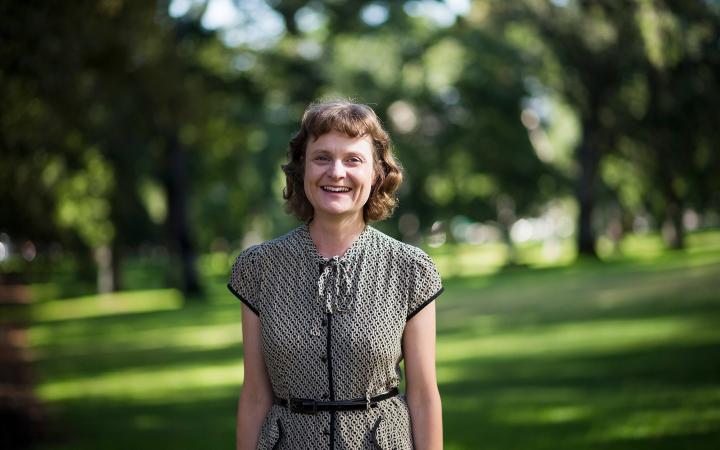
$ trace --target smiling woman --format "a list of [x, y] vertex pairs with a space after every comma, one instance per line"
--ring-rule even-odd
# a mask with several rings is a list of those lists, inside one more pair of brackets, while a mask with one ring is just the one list
[[[337, 101], [310, 105], [303, 116], [301, 128], [290, 142], [288, 154], [289, 163], [282, 166], [287, 178], [287, 186], [284, 193], [289, 212], [293, 213], [301, 220], [310, 220], [314, 214], [314, 209], [305, 193], [306, 156], [317, 150], [325, 150], [326, 145], [345, 145], [346, 150], [359, 150], [367, 163], [371, 163], [374, 177], [371, 187], [371, 194], [363, 208], [363, 218], [365, 222], [382, 220], [390, 216], [397, 202], [395, 194], [402, 181], [402, 172], [391, 150], [390, 139], [387, 133], [382, 127], [374, 111], [369, 106], [343, 101]], [[363, 153], [365, 145], [363, 141], [371, 144], [371, 154]]]
[[[228, 287], [243, 303], [244, 385], [240, 396], [237, 426], [237, 449], [286, 449], [309, 448], [352, 449], [438, 449], [442, 447], [441, 407], [435, 372], [435, 310], [433, 301], [443, 290], [436, 267], [424, 251], [398, 241], [370, 227], [369, 222], [389, 217], [397, 202], [395, 195], [403, 176], [391, 151], [389, 138], [371, 107], [342, 100], [310, 105], [303, 116], [300, 129], [290, 142], [287, 163], [283, 168], [288, 182], [284, 193], [288, 210], [305, 223], [288, 234], [242, 251], [234, 265]], [[402, 375], [400, 361], [405, 360], [407, 395], [401, 395], [398, 390]]]

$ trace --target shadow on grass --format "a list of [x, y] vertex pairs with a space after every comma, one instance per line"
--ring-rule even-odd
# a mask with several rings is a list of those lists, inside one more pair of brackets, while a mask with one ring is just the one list
[[688, 259], [679, 251], [652, 265], [635, 261], [583, 262], [572, 266], [502, 272], [486, 277], [447, 280], [447, 293], [438, 302], [438, 364], [443, 402], [446, 449], [643, 449], [720, 449], [720, 312], [720, 267], [716, 256], [709, 263], [703, 258]]
[[100, 353], [71, 356], [48, 356], [36, 362], [43, 373], [53, 373], [53, 382], [76, 378], [81, 374], [83, 378], [103, 375], [118, 371], [145, 371], [175, 369], [178, 373], [178, 377], [182, 377], [182, 369], [188, 367], [208, 367], [234, 360], [241, 361], [243, 346], [239, 343], [225, 348], [196, 350], [180, 347], [166, 347], [161, 349], [141, 350], [116, 350], [111, 353]]
[[50, 440], [36, 450], [92, 450], [161, 449], [188, 450], [234, 448], [236, 411], [238, 388], [214, 388], [205, 388], [201, 392], [189, 391], [184, 395], [157, 401], [127, 401], [103, 399], [79, 399], [50, 405], [56, 419], [52, 424]]
[[673, 448], [715, 449], [720, 439], [720, 367], [720, 345], [680, 346], [650, 349], [592, 357], [546, 358], [478, 358], [454, 362], [458, 373], [454, 381], [440, 384], [443, 397], [445, 431], [449, 448], [528, 449], [568, 449], [601, 448], [606, 449]]

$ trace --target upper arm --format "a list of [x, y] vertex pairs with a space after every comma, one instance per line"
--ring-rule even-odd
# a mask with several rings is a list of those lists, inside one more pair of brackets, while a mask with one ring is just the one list
[[252, 311], [247, 305], [243, 304], [242, 309], [243, 360], [244, 373], [243, 390], [246, 393], [257, 401], [270, 401], [272, 397], [272, 390], [263, 356], [261, 341], [260, 322], [259, 316]]
[[407, 317], [403, 337], [403, 352], [407, 381], [407, 389], [409, 396], [421, 389], [437, 389], [435, 365], [435, 351], [436, 323], [435, 300], [443, 291], [441, 278], [431, 258], [423, 251], [415, 248], [408, 297]]
[[436, 335], [435, 312], [435, 303], [431, 302], [406, 323], [402, 342], [406, 376], [406, 390], [410, 397], [437, 390], [437, 384], [435, 364], [436, 346], [435, 339]]

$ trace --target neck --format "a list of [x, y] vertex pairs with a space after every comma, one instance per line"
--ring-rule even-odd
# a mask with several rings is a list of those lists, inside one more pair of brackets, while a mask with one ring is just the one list
[[330, 220], [320, 217], [316, 217], [309, 223], [309, 228], [310, 234], [320, 255], [327, 258], [343, 255], [362, 232], [365, 227], [365, 223], [361, 217], [345, 218], [339, 218], [334, 220]]

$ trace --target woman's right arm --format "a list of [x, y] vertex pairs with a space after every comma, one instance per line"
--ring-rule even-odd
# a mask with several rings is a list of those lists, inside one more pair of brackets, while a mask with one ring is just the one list
[[272, 390], [264, 360], [261, 346], [260, 321], [258, 316], [243, 304], [242, 309], [242, 324], [244, 363], [244, 380], [238, 404], [238, 409], [236, 439], [236, 450], [252, 450], [256, 449], [261, 426], [272, 404]]

